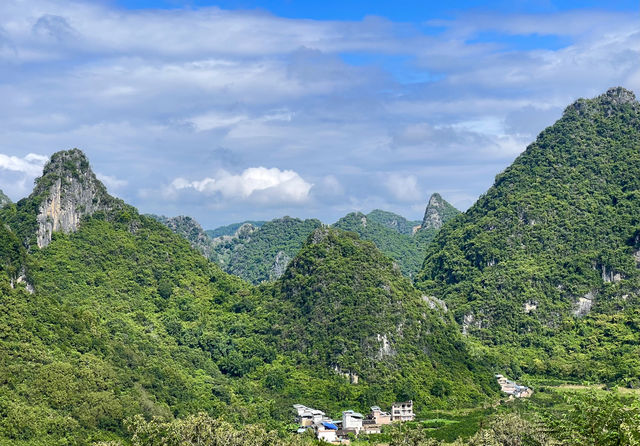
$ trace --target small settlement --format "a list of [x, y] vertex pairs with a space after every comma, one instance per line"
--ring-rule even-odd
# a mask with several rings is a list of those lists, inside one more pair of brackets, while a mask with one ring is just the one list
[[496, 374], [495, 377], [501, 387], [501, 391], [511, 396], [509, 397], [522, 398], [529, 397], [533, 394], [533, 390], [529, 387], [518, 385], [516, 382], [509, 380], [500, 374]]
[[296, 421], [299, 425], [297, 432], [302, 434], [311, 429], [317, 439], [334, 444], [348, 444], [351, 437], [356, 437], [361, 433], [368, 434], [381, 433], [381, 427], [395, 422], [413, 421], [415, 418], [412, 401], [393, 403], [390, 413], [382, 411], [380, 407], [376, 406], [371, 407], [371, 411], [366, 417], [359, 413], [352, 410], [343, 411], [341, 419], [333, 420], [325, 415], [322, 411], [299, 404], [293, 406], [296, 416]]

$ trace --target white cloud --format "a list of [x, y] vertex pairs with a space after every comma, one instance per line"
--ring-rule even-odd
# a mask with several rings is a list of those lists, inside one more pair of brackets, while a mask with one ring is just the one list
[[0, 169], [23, 173], [30, 177], [34, 177], [40, 175], [43, 167], [48, 158], [47, 156], [30, 153], [23, 157], [11, 156], [0, 154]]
[[400, 201], [409, 202], [420, 200], [423, 194], [421, 192], [418, 185], [418, 181], [416, 177], [411, 175], [394, 174], [389, 175], [385, 183], [388, 190], [394, 198]]
[[[594, 96], [617, 84], [640, 90], [640, 29], [637, 12], [613, 13], [592, 10], [508, 15], [477, 10], [429, 24], [437, 26], [425, 35], [422, 27], [375, 18], [353, 21], [282, 19], [266, 12], [197, 8], [134, 11], [117, 7], [112, 0], [0, 0], [0, 63], [8, 67], [0, 72], [0, 142], [0, 172], [0, 187], [17, 198], [29, 192], [44, 160], [26, 158], [34, 149], [49, 154], [61, 147], [84, 148], [107, 185], [132, 198], [140, 210], [169, 208], [207, 222], [227, 222], [269, 214], [276, 216], [307, 211], [327, 220], [357, 205], [383, 207], [420, 218], [410, 206], [426, 199], [419, 191], [458, 190], [465, 205], [487, 189], [494, 177], [576, 98]], [[246, 166], [287, 166], [291, 171], [264, 169], [269, 180], [252, 178]], [[160, 194], [156, 193], [178, 176], [175, 183]], [[560, 45], [544, 46], [556, 38]]]
[[309, 193], [313, 185], [305, 181], [299, 174], [292, 170], [281, 170], [277, 168], [253, 167], [245, 170], [239, 174], [232, 174], [222, 169], [215, 177], [208, 177], [201, 180], [191, 181], [180, 177], [175, 179], [170, 185], [169, 192], [191, 189], [207, 195], [218, 195], [227, 200], [237, 200], [255, 202], [264, 204], [303, 203], [309, 199]]

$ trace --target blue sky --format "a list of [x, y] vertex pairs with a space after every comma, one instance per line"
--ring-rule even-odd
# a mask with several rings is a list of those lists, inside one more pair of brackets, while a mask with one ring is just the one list
[[47, 157], [58, 150], [74, 147], [83, 149], [109, 190], [145, 212], [192, 215], [208, 228], [245, 219], [268, 219], [284, 215], [318, 217], [329, 224], [348, 212], [383, 208], [419, 220], [430, 193], [437, 192], [463, 210], [491, 185], [494, 177], [576, 98], [594, 96], [617, 84], [640, 91], [640, 20], [637, 2], [553, 1], [434, 2], [416, 1], [301, 2], [293, 0], [250, 1], [106, 0], [6, 0], [0, 3], [0, 120], [0, 186], [14, 201], [28, 194]]

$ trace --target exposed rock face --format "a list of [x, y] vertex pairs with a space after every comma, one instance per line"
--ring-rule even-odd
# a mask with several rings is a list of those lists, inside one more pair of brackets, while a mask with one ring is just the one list
[[440, 229], [447, 220], [459, 213], [460, 212], [442, 198], [438, 193], [431, 194], [420, 229]]
[[114, 208], [115, 200], [107, 194], [106, 189], [91, 170], [89, 163], [83, 152], [77, 149], [62, 151], [54, 154], [44, 168], [42, 177], [38, 179], [36, 187], [29, 198], [40, 200], [37, 218], [37, 244], [39, 248], [45, 247], [50, 243], [53, 232], [59, 231], [67, 233], [76, 231], [83, 217], [91, 215], [98, 211], [109, 211]]
[[438, 309], [446, 313], [448, 310], [448, 308], [446, 304], [443, 300], [439, 299], [434, 296], [430, 296], [424, 295], [422, 297], [423, 299], [429, 306], [432, 310]]
[[602, 267], [602, 278], [603, 282], [607, 283], [611, 283], [611, 282], [615, 283], [619, 282], [624, 278], [623, 274], [622, 274], [611, 269], [607, 270], [607, 268], [604, 264]]
[[591, 310], [593, 303], [594, 297], [595, 297], [594, 293], [591, 291], [581, 297], [575, 302], [573, 310], [573, 315], [577, 317], [582, 317], [588, 314]]
[[254, 232], [259, 229], [259, 228], [254, 225], [250, 223], [245, 223], [238, 228], [235, 234], [236, 237], [241, 238], [245, 238], [247, 237]]
[[205, 232], [199, 223], [194, 219], [188, 216], [180, 216], [169, 218], [163, 216], [149, 215], [153, 218], [165, 225], [175, 233], [183, 237], [189, 241], [192, 247], [202, 253], [207, 258], [211, 258], [213, 251], [213, 241]]
[[284, 251], [279, 251], [276, 256], [271, 271], [271, 275], [270, 280], [276, 280], [281, 277], [284, 273], [291, 259]]
[[565, 113], [574, 110], [580, 115], [589, 117], [601, 110], [608, 116], [612, 114], [616, 108], [623, 106], [630, 106], [636, 109], [640, 108], [640, 104], [636, 100], [635, 93], [622, 87], [615, 87], [609, 89], [606, 93], [596, 98], [597, 100], [579, 99], [565, 109]]
[[11, 201], [8, 196], [6, 196], [0, 189], [0, 208], [6, 205], [11, 203]]
[[529, 300], [524, 303], [523, 310], [527, 314], [537, 310], [538, 304], [536, 301]]
[[476, 319], [475, 315], [472, 313], [468, 313], [463, 316], [462, 331], [462, 335], [468, 335], [470, 331], [474, 329], [478, 329], [482, 327], [482, 321]]
[[387, 357], [396, 355], [396, 351], [392, 347], [390, 343], [386, 334], [384, 335], [377, 334], [376, 337], [377, 341], [381, 344], [379, 350], [377, 354], [377, 358], [381, 360]]

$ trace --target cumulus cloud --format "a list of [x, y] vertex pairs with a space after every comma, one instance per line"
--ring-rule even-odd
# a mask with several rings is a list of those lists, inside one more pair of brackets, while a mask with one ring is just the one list
[[47, 156], [32, 153], [28, 153], [25, 157], [10, 156], [0, 153], [0, 169], [2, 169], [25, 174], [28, 176], [33, 177], [38, 176], [42, 171], [43, 166], [48, 159]]
[[[424, 27], [372, 17], [357, 21], [306, 20], [282, 18], [266, 12], [226, 10], [217, 7], [135, 11], [117, 7], [113, 1], [5, 0], [0, 1], [0, 62], [10, 68], [0, 71], [0, 142], [0, 186], [15, 199], [27, 193], [44, 160], [26, 159], [34, 150], [49, 154], [61, 147], [82, 147], [108, 186], [133, 199], [143, 212], [192, 214], [206, 226], [254, 217], [266, 218], [313, 209], [313, 215], [330, 221], [357, 207], [366, 211], [368, 206], [392, 208], [413, 218], [420, 218], [421, 191], [455, 190], [464, 207], [487, 189], [496, 175], [576, 98], [594, 96], [617, 84], [640, 91], [640, 30], [638, 13], [577, 10], [539, 14], [506, 14], [477, 10], [426, 23], [434, 28], [424, 34]], [[249, 166], [287, 166], [290, 170], [269, 169]], [[209, 212], [212, 202], [221, 212]]]
[[245, 170], [239, 174], [233, 174], [222, 170], [214, 177], [208, 177], [201, 180], [191, 181], [180, 177], [173, 180], [170, 186], [170, 192], [190, 189], [208, 195], [219, 195], [226, 200], [236, 200], [254, 202], [270, 205], [275, 204], [298, 204], [306, 202], [309, 198], [309, 193], [313, 185], [307, 182], [297, 173], [291, 170], [281, 170], [277, 168], [253, 167]]
[[42, 174], [42, 169], [49, 157], [33, 153], [29, 153], [22, 157], [0, 153], [0, 189], [15, 201], [29, 194], [34, 180], [37, 177]]

